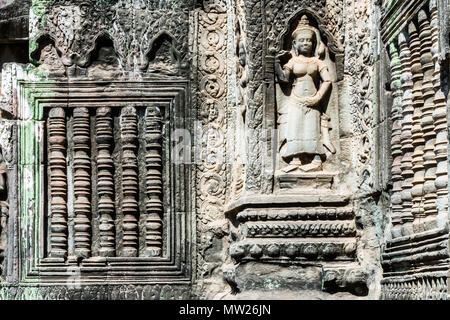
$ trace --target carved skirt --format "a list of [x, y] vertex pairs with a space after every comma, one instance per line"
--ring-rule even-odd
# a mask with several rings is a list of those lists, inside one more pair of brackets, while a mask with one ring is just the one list
[[305, 106], [296, 96], [291, 96], [288, 100], [289, 102], [284, 114], [281, 114], [280, 124], [281, 134], [284, 135], [286, 142], [286, 148], [282, 157], [288, 159], [293, 157], [297, 157], [303, 154], [320, 155], [326, 154], [321, 140], [321, 115], [319, 110]]

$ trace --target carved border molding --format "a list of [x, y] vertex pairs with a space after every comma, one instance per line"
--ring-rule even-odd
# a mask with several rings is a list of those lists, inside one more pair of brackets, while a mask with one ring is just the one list
[[223, 209], [225, 202], [228, 184], [228, 171], [226, 158], [227, 154], [226, 145], [228, 119], [227, 104], [227, 50], [228, 36], [226, 31], [227, 25], [227, 14], [223, 12], [221, 2], [213, 4], [208, 0], [208, 8], [211, 12], [199, 11], [196, 17], [198, 25], [197, 43], [198, 57], [198, 86], [197, 97], [198, 118], [201, 122], [200, 127], [201, 139], [198, 143], [201, 147], [199, 154], [194, 155], [199, 161], [196, 180], [198, 198], [195, 200], [198, 212], [197, 233], [198, 243], [200, 247], [197, 263], [197, 271], [200, 275], [212, 265], [218, 265], [217, 262], [207, 261], [205, 252], [211, 244], [208, 238], [211, 234], [217, 237], [227, 232], [228, 222], [223, 215]]
[[305, 262], [313, 263], [332, 261], [351, 262], [356, 260], [357, 236], [355, 217], [350, 201], [350, 195], [341, 194], [327, 195], [275, 195], [247, 196], [232, 204], [228, 207], [226, 213], [231, 220], [236, 219], [239, 223], [233, 232], [235, 236], [230, 248], [230, 256], [238, 262], [243, 261], [288, 262], [292, 263]]
[[448, 300], [447, 272], [437, 271], [438, 272], [422, 273], [417, 273], [411, 276], [385, 279], [381, 279], [381, 299], [386, 300]]

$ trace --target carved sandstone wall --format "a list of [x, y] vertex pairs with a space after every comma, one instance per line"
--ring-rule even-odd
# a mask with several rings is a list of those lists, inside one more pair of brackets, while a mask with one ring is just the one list
[[[445, 0], [384, 1], [358, 0], [283, 1], [261, 0], [106, 0], [98, 1], [36, 0], [6, 2], [0, 9], [0, 17], [13, 13], [30, 28], [19, 38], [7, 32], [1, 46], [28, 44], [28, 64], [16, 53], [2, 67], [0, 143], [0, 220], [1, 298], [8, 299], [448, 299], [448, 114], [449, 2]], [[15, 24], [14, 19], [5, 18], [0, 27]]]

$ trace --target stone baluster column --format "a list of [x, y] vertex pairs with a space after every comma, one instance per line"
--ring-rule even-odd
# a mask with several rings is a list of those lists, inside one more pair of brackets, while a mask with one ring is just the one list
[[413, 118], [412, 136], [414, 149], [412, 160], [414, 176], [413, 181], [413, 187], [411, 191], [413, 204], [412, 211], [414, 217], [413, 228], [414, 232], [424, 231], [421, 224], [423, 217], [423, 203], [422, 199], [423, 195], [423, 190], [424, 176], [425, 172], [423, 162], [423, 150], [425, 141], [423, 135], [421, 123], [423, 102], [422, 91], [422, 79], [423, 81], [422, 67], [420, 61], [420, 42], [417, 30], [417, 28], [413, 22], [410, 22], [408, 26], [409, 42], [409, 46], [411, 53], [411, 69], [413, 84], [413, 88], [412, 92], [413, 96], [413, 105], [414, 109]]
[[447, 112], [445, 97], [441, 84], [441, 66], [439, 57], [440, 53], [439, 42], [439, 33], [438, 16], [436, 0], [430, 0], [430, 15], [431, 41], [432, 43], [431, 52], [433, 56], [434, 68], [433, 77], [434, 97], [433, 101], [435, 106], [432, 116], [434, 121], [436, 135], [436, 139], [434, 147], [434, 152], [436, 156], [436, 176], [435, 185], [437, 197], [436, 201], [437, 217], [437, 226], [442, 227], [448, 223], [448, 187], [447, 150], [448, 146], [447, 139], [447, 122], [446, 118]]
[[50, 240], [50, 247], [49, 256], [53, 258], [65, 258], [67, 255], [68, 240], [67, 235], [68, 228], [67, 223], [67, 189], [66, 154], [66, 122], [64, 108], [56, 107], [49, 110], [48, 123], [48, 131], [49, 135], [48, 139], [49, 153], [50, 183], [50, 205], [51, 209]]
[[99, 107], [96, 112], [96, 131], [97, 153], [98, 153], [97, 160], [98, 171], [97, 176], [98, 207], [99, 219], [99, 234], [100, 242], [99, 255], [105, 257], [115, 255], [115, 228], [113, 215], [115, 211], [114, 200], [114, 182], [113, 178], [114, 164], [113, 160], [111, 156], [111, 152], [113, 141], [113, 124], [111, 111], [111, 107]]
[[400, 50], [400, 58], [402, 69], [401, 79], [403, 95], [402, 98], [402, 111], [403, 119], [402, 123], [401, 140], [402, 159], [401, 162], [401, 175], [403, 180], [401, 197], [403, 210], [402, 209], [403, 235], [411, 234], [414, 231], [412, 225], [414, 218], [411, 211], [412, 209], [412, 197], [411, 192], [414, 173], [412, 170], [412, 156], [414, 149], [411, 130], [413, 121], [413, 115], [414, 111], [412, 99], [412, 88], [413, 86], [411, 70], [411, 53], [408, 46], [408, 34], [405, 32], [401, 32], [398, 37], [398, 42]]
[[391, 146], [391, 151], [393, 160], [391, 169], [393, 185], [392, 196], [391, 195], [392, 222], [393, 226], [391, 231], [393, 237], [397, 237], [401, 236], [402, 210], [402, 202], [401, 193], [402, 189], [401, 162], [402, 157], [401, 142], [401, 126], [402, 116], [401, 109], [402, 105], [401, 99], [402, 95], [400, 78], [401, 74], [401, 69], [398, 51], [395, 44], [392, 42], [389, 47], [391, 58], [391, 89], [393, 93], [393, 104], [391, 112], [392, 125]]
[[138, 250], [138, 216], [139, 208], [137, 199], [138, 197], [138, 181], [137, 146], [137, 133], [138, 127], [136, 111], [135, 107], [126, 107], [121, 109], [121, 125], [122, 155], [122, 184], [123, 200], [122, 204], [123, 216], [123, 245], [122, 256], [137, 256]]
[[436, 227], [435, 215], [437, 214], [436, 205], [436, 190], [435, 185], [436, 173], [436, 159], [434, 151], [436, 132], [435, 134], [434, 122], [432, 116], [435, 107], [434, 105], [433, 71], [434, 71], [433, 58], [431, 52], [431, 30], [427, 15], [424, 10], [420, 10], [418, 14], [419, 28], [419, 35], [421, 43], [420, 49], [421, 57], [420, 59], [422, 67], [423, 77], [422, 90], [424, 101], [422, 112], [421, 124], [425, 141], [424, 152], [424, 158], [425, 174], [424, 181], [424, 212], [425, 216], [424, 223], [424, 228], [428, 230]]
[[146, 148], [146, 167], [147, 171], [146, 180], [146, 193], [147, 197], [146, 208], [147, 217], [146, 222], [146, 255], [151, 256], [160, 256], [162, 252], [162, 229], [163, 223], [162, 219], [163, 211], [163, 205], [162, 198], [163, 194], [162, 187], [162, 148], [161, 144], [162, 132], [162, 119], [160, 109], [155, 106], [147, 107], [146, 114], [145, 132]]
[[73, 109], [73, 132], [74, 154], [74, 195], [75, 199], [74, 204], [74, 244], [76, 256], [85, 258], [91, 256], [91, 204], [90, 200], [91, 192], [91, 174], [90, 145], [90, 126], [89, 109], [82, 107]]

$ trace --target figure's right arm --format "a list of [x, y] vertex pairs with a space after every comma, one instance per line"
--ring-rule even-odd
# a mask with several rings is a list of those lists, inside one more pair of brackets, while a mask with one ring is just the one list
[[282, 55], [277, 55], [275, 58], [275, 72], [280, 82], [289, 82], [291, 74], [291, 68], [289, 68], [291, 60], [283, 67], [281, 66], [280, 57], [284, 55], [285, 54], [280, 54]]

